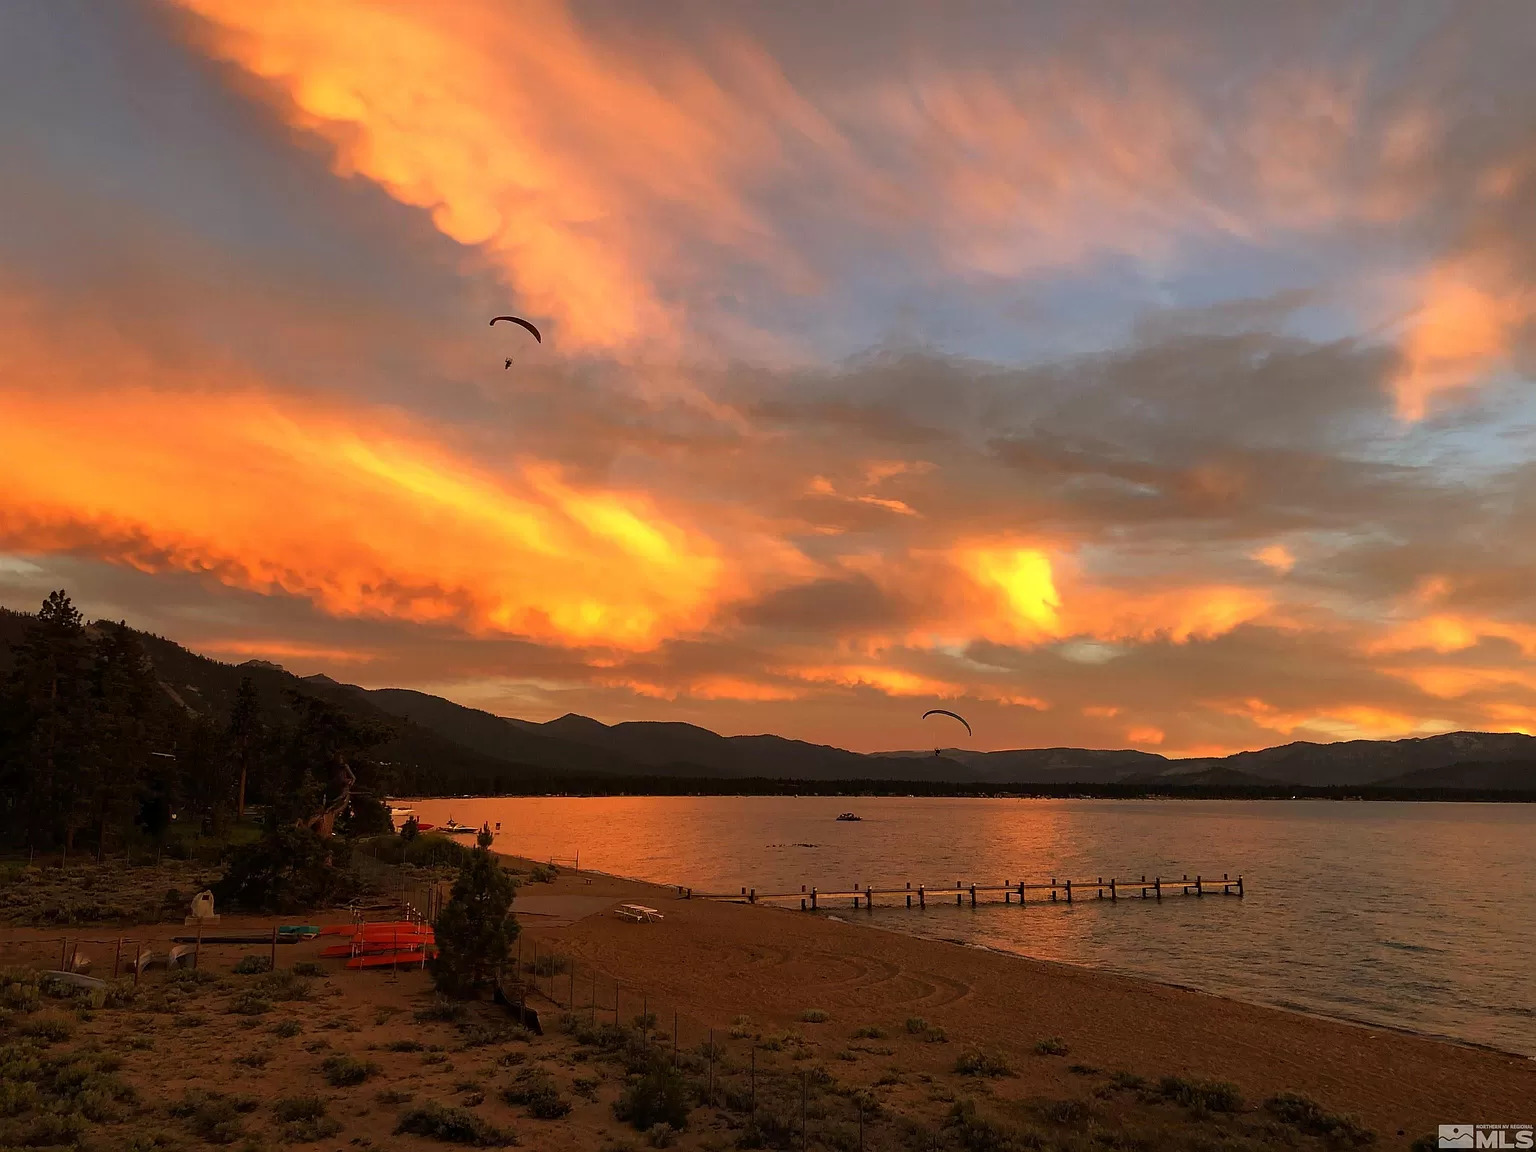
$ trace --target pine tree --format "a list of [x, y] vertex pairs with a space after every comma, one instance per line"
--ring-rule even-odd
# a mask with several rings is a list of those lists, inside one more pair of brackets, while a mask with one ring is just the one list
[[124, 625], [104, 627], [92, 644], [92, 705], [80, 786], [87, 797], [89, 822], [96, 826], [98, 862], [104, 855], [108, 831], [125, 831], [133, 820], [140, 795], [152, 771], [151, 756], [166, 731], [162, 701], [166, 699], [154, 677], [145, 652], [136, 637]]
[[470, 999], [492, 983], [498, 969], [506, 960], [520, 928], [510, 914], [516, 886], [501, 866], [499, 860], [485, 848], [475, 848], [463, 864], [448, 901], [434, 924], [438, 955], [431, 968], [436, 988], [445, 995]]
[[13, 653], [14, 662], [7, 693], [13, 748], [5, 792], [16, 799], [10, 813], [11, 833], [31, 845], [46, 847], [61, 837], [68, 851], [75, 831], [83, 824], [89, 800], [81, 787], [90, 724], [91, 662], [83, 621], [63, 589], [49, 594]]
[[241, 680], [226, 732], [226, 738], [234, 770], [239, 774], [235, 805], [236, 821], [243, 820], [246, 803], [248, 778], [263, 735], [263, 726], [259, 711], [258, 695], [253, 680], [248, 676]]

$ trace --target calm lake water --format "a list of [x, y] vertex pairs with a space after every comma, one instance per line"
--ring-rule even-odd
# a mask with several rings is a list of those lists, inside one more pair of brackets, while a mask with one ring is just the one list
[[[425, 822], [502, 823], [497, 849], [540, 859], [580, 857], [581, 867], [705, 891], [829, 889], [1015, 882], [1066, 878], [1243, 874], [1247, 898], [1087, 900], [1052, 905], [955, 907], [930, 900], [927, 910], [835, 908], [844, 919], [1195, 987], [1236, 998], [1485, 1044], [1536, 1057], [1536, 805], [1325, 802], [1033, 800], [892, 798], [502, 798], [416, 801], [414, 808]], [[861, 823], [834, 821], [848, 807], [862, 815]]]

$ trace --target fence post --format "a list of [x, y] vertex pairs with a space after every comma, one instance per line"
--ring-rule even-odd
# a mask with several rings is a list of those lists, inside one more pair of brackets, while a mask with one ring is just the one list
[[1052, 902], [1056, 902], [1058, 898], [1057, 891], [1057, 884], [1056, 877], [1052, 876], [1051, 879], [1051, 894], [1050, 898]]
[[866, 890], [865, 894], [866, 898], [866, 911], [872, 911], [873, 906], [872, 893], [872, 887], [866, 884]]
[[274, 926], [272, 932], [271, 948], [269, 966], [269, 970], [275, 973], [277, 967], [276, 962], [278, 935], [278, 927]]
[[972, 908], [976, 907], [976, 886], [973, 882], [969, 887], [970, 901]]
[[925, 892], [925, 885], [919, 885], [919, 903], [920, 909], [926, 909]]
[[114, 959], [113, 974], [112, 978], [115, 980], [118, 976], [123, 946], [123, 938], [118, 938], [116, 948]]
[[197, 934], [193, 960], [193, 969], [197, 971], [200, 961], [200, 951], [202, 932], [202, 925], [198, 924]]
[[1112, 902], [1117, 902], [1117, 897], [1116, 880], [1112, 877], [1110, 881], [1110, 897]]
[[1066, 902], [1070, 904], [1073, 900], [1072, 895], [1072, 882], [1068, 878], [1065, 882]]
[[1236, 880], [1237, 894], [1241, 899], [1244, 894], [1243, 879], [1240, 873]]
[[1103, 877], [1099, 876], [1097, 879], [1097, 898], [1102, 899], [1104, 895], [1103, 888]]
[[1203, 896], [1203, 886], [1201, 877], [1197, 873], [1196, 882], [1196, 897]]
[[910, 880], [906, 884], [906, 893], [905, 902], [908, 909], [912, 906], [911, 887]]
[[1020, 898], [1020, 907], [1024, 905], [1026, 899], [1025, 890], [1025, 883], [1021, 880], [1018, 887], [1018, 894]]
[[811, 908], [813, 911], [817, 909], [817, 904], [818, 890], [814, 885], [811, 889]]

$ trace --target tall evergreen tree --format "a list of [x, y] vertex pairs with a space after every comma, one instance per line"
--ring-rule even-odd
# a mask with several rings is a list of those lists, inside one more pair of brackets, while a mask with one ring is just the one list
[[68, 851], [75, 832], [88, 817], [90, 797], [82, 786], [91, 716], [91, 654], [81, 616], [63, 590], [50, 593], [13, 652], [14, 663], [7, 690], [12, 752], [8, 758], [6, 794], [17, 798], [12, 812], [12, 834], [34, 846], [47, 848], [61, 838]]
[[156, 767], [151, 762], [156, 746], [169, 736], [164, 696], [151, 670], [147, 656], [136, 637], [124, 625], [104, 626], [92, 645], [92, 709], [81, 776], [81, 787], [88, 797], [88, 820], [96, 829], [98, 861], [104, 854], [108, 833], [126, 833], [136, 813], [144, 785]]
[[241, 680], [226, 732], [226, 742], [233, 769], [237, 774], [237, 787], [235, 805], [236, 821], [243, 820], [246, 805], [248, 779], [264, 736], [264, 730], [259, 710], [258, 694], [253, 680], [248, 675]]
[[462, 865], [448, 901], [434, 923], [438, 955], [432, 965], [432, 977], [438, 990], [451, 997], [472, 998], [492, 983], [499, 967], [506, 961], [520, 928], [510, 914], [517, 886], [501, 866], [499, 859], [484, 847], [476, 847]]

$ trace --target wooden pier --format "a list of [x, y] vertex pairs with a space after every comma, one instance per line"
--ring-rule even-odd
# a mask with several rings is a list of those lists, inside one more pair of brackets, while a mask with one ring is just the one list
[[954, 887], [905, 884], [903, 888], [876, 888], [872, 886], [830, 892], [804, 886], [797, 892], [762, 892], [744, 886], [739, 893], [700, 893], [688, 888], [679, 889], [680, 897], [757, 904], [799, 900], [801, 910], [814, 911], [851, 901], [854, 908], [874, 909], [877, 903], [923, 909], [930, 903], [947, 903], [952, 896], [956, 906], [997, 903], [996, 896], [1002, 894], [1004, 904], [1063, 902], [1069, 904], [1085, 899], [1152, 899], [1160, 902], [1164, 896], [1244, 895], [1244, 878], [1223, 873], [1220, 879], [1183, 875], [1177, 879], [1145, 876], [1130, 880], [1101, 876], [1089, 881], [1051, 878], [1048, 883], [1019, 882], [988, 885], [956, 881]]

